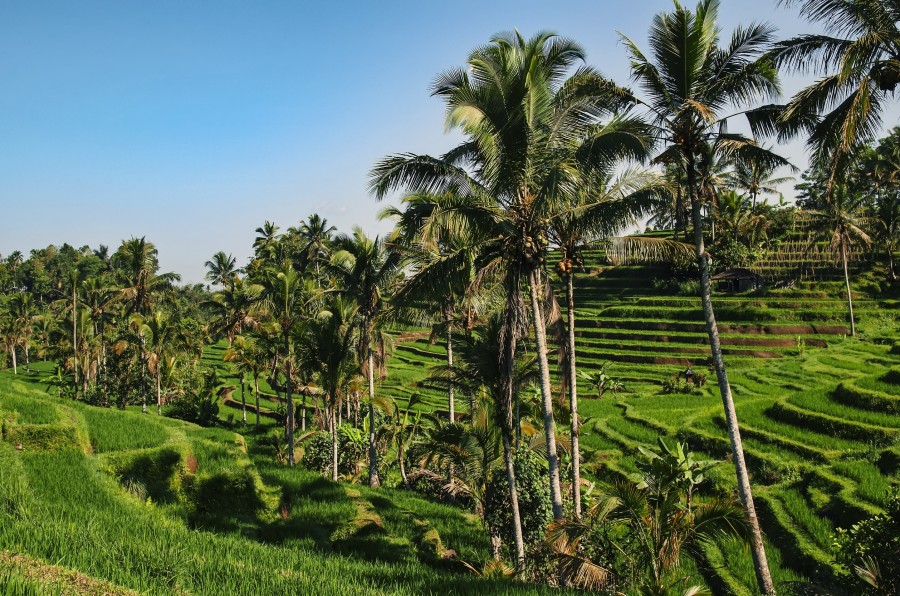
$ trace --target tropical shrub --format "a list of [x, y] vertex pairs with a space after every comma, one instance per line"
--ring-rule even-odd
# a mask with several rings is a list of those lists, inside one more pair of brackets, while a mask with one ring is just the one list
[[[532, 450], [519, 450], [514, 457], [514, 465], [524, 544], [535, 544], [540, 542], [549, 523], [552, 519], [552, 510], [549, 487], [546, 481], [546, 460]], [[491, 477], [488, 486], [485, 508], [485, 516], [489, 526], [499, 531], [504, 543], [513, 544], [512, 514], [509, 507], [510, 497], [509, 485], [505, 473], [499, 469]]]
[[892, 595], [900, 593], [900, 491], [895, 489], [889, 501], [885, 512], [871, 516], [847, 529], [839, 529], [834, 542], [837, 563], [842, 572], [839, 578], [842, 584], [852, 593], [862, 593], [884, 595]]

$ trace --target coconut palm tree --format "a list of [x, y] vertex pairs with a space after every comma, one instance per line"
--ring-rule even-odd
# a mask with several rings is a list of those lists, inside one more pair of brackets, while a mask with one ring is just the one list
[[764, 195], [779, 196], [778, 186], [795, 180], [792, 176], [775, 177], [775, 173], [779, 168], [767, 160], [755, 159], [753, 155], [745, 159], [737, 159], [732, 162], [733, 169], [729, 176], [731, 184], [740, 189], [746, 191], [751, 200], [752, 208], [756, 208], [758, 197]]
[[384, 373], [389, 340], [381, 326], [386, 304], [386, 295], [396, 276], [400, 262], [400, 255], [388, 247], [382, 238], [368, 238], [361, 228], [354, 228], [353, 236], [341, 235], [336, 238], [334, 244], [336, 252], [332, 255], [331, 266], [345, 295], [355, 300], [358, 306], [357, 313], [360, 320], [360, 331], [358, 335], [358, 351], [360, 362], [365, 361], [364, 371], [369, 387], [369, 486], [380, 486], [380, 480], [378, 476], [376, 431], [374, 415], [375, 377]]
[[[463, 395], [468, 395], [475, 406], [469, 415], [484, 417], [487, 413], [492, 413], [493, 419], [484, 419], [484, 423], [493, 422], [494, 428], [499, 428], [504, 470], [510, 490], [510, 508], [513, 525], [513, 536], [518, 566], [524, 562], [524, 545], [514, 463], [513, 442], [513, 425], [519, 426], [519, 421], [512, 422], [513, 413], [510, 403], [509, 412], [503, 410], [507, 405], [507, 369], [501, 332], [506, 322], [504, 313], [496, 313], [467, 335], [456, 338], [458, 358], [454, 364], [446, 367], [436, 367], [432, 374], [432, 380], [437, 383], [444, 382], [451, 383], [458, 387]], [[524, 360], [516, 353], [513, 364], [513, 394], [518, 394], [519, 386], [534, 379], [534, 360]], [[478, 404], [485, 401], [492, 406], [478, 408]], [[447, 462], [455, 466], [462, 462]]]
[[729, 110], [752, 108], [751, 102], [775, 96], [778, 91], [777, 75], [773, 63], [761, 57], [773, 41], [773, 29], [764, 23], [736, 29], [725, 47], [719, 47], [718, 4], [717, 0], [701, 0], [694, 11], [677, 4], [674, 12], [658, 14], [653, 20], [649, 35], [650, 54], [645, 54], [634, 41], [622, 36], [631, 60], [632, 77], [644, 94], [639, 100], [666, 146], [657, 161], [679, 166], [684, 172], [693, 221], [695, 252], [701, 279], [701, 298], [712, 355], [722, 399], [738, 482], [738, 491], [752, 530], [752, 552], [760, 590], [768, 595], [774, 592], [751, 490], [731, 389], [729, 385], [711, 298], [709, 261], [705, 246], [702, 222], [705, 194], [701, 185], [711, 156], [749, 157], [772, 164], [786, 165], [785, 161], [742, 135], [725, 132], [728, 120], [734, 116]]
[[[424, 225], [430, 218], [439, 199], [423, 193], [413, 193], [403, 198], [400, 207], [389, 206], [382, 211], [379, 218], [396, 220], [395, 228], [391, 235], [391, 244], [403, 254], [403, 266], [409, 270], [401, 285], [395, 289], [392, 299], [392, 308], [400, 313], [399, 318], [422, 324], [433, 324], [432, 340], [440, 334], [445, 336], [447, 367], [453, 367], [453, 333], [458, 322], [470, 330], [481, 301], [480, 291], [485, 288], [476, 287], [474, 243], [463, 230]], [[448, 418], [452, 421], [456, 419], [454, 386], [452, 382], [447, 384], [448, 400]], [[434, 316], [433, 303], [439, 303], [439, 318]]]
[[213, 255], [212, 259], [204, 263], [207, 270], [206, 279], [214, 285], [219, 285], [223, 287], [229, 286], [233, 281], [237, 272], [235, 259], [231, 254], [226, 255], [222, 250]]
[[267, 309], [278, 325], [278, 332], [283, 352], [281, 356], [285, 366], [286, 420], [286, 429], [288, 460], [290, 466], [294, 466], [294, 421], [293, 384], [294, 370], [293, 337], [295, 329], [320, 295], [320, 291], [306, 283], [290, 262], [284, 262], [278, 268], [268, 269], [264, 284], [264, 301]]
[[848, 263], [851, 257], [853, 245], [867, 245], [871, 244], [871, 238], [865, 230], [873, 222], [865, 215], [866, 197], [861, 193], [852, 191], [845, 180], [838, 179], [829, 192], [825, 192], [821, 196], [816, 209], [807, 211], [815, 238], [827, 241], [831, 249], [841, 261], [844, 277], [850, 323], [851, 335], [855, 337], [855, 324]]
[[321, 275], [320, 266], [322, 262], [327, 262], [329, 257], [330, 245], [337, 230], [334, 226], [329, 225], [327, 219], [323, 218], [317, 214], [311, 214], [306, 221], [301, 222], [298, 232], [299, 236], [303, 243], [301, 254], [306, 262], [315, 264], [316, 279], [321, 285]]
[[[255, 362], [248, 346], [252, 341], [245, 336], [239, 335], [232, 342], [228, 349], [223, 353], [223, 361], [234, 363], [236, 371], [240, 375], [242, 415], [242, 425], [246, 427], [247, 421], [247, 415], [245, 394], [246, 376], [248, 372], [253, 373]], [[258, 394], [257, 397], [257, 418], [259, 413], [258, 406]], [[258, 372], [255, 377], [258, 379]]]
[[[169, 318], [163, 311], [157, 310], [150, 316], [144, 317], [138, 314], [132, 315], [131, 325], [136, 328], [144, 354], [144, 358], [148, 371], [155, 378], [157, 413], [161, 417], [162, 396], [161, 389], [161, 381], [166, 359], [176, 351], [180, 333], [176, 323]], [[143, 410], [146, 414], [146, 403]]]
[[441, 158], [401, 154], [378, 162], [372, 173], [371, 189], [378, 199], [398, 188], [444, 196], [442, 206], [433, 217], [455, 227], [467, 227], [479, 242], [477, 264], [478, 278], [490, 274], [503, 280], [506, 320], [502, 333], [504, 358], [508, 361], [506, 403], [501, 407], [511, 428], [513, 354], [529, 326], [523, 293], [528, 287], [540, 370], [542, 403], [554, 516], [560, 519], [563, 511], [547, 349], [544, 309], [546, 282], [542, 266], [547, 244], [547, 228], [555, 209], [577, 190], [589, 166], [608, 168], [622, 157], [643, 157], [651, 144], [643, 124], [631, 118], [614, 117], [602, 125], [599, 119], [628, 104], [628, 94], [584, 66], [569, 78], [567, 74], [585, 55], [576, 43], [544, 31], [526, 40], [517, 32], [497, 35], [490, 44], [471, 52], [466, 69], [453, 69], [440, 75], [432, 90], [447, 103], [446, 127], [462, 131], [467, 140]]
[[298, 360], [303, 368], [315, 374], [328, 402], [329, 425], [332, 436], [332, 480], [338, 481], [338, 425], [337, 416], [341, 397], [358, 370], [358, 364], [355, 357], [358, 340], [356, 336], [358, 330], [355, 324], [356, 306], [352, 301], [341, 296], [335, 296], [326, 303], [325, 309], [299, 327], [297, 337]]
[[113, 264], [117, 274], [122, 296], [127, 303], [127, 314], [147, 315], [152, 309], [157, 295], [171, 290], [173, 283], [180, 280], [180, 276], [174, 273], [159, 273], [158, 252], [155, 246], [143, 237], [139, 238], [134, 237], [124, 241], [112, 258]]
[[213, 295], [212, 299], [202, 302], [201, 306], [211, 312], [210, 331], [213, 336], [219, 338], [223, 333], [231, 346], [236, 335], [241, 334], [246, 330], [255, 328], [258, 322], [264, 290], [263, 285], [252, 283], [246, 278], [234, 277], [231, 282], [219, 292]]
[[656, 174], [631, 168], [611, 182], [596, 176], [577, 192], [566, 209], [550, 221], [550, 242], [560, 251], [560, 260], [554, 267], [565, 283], [567, 323], [563, 364], [566, 388], [569, 394], [570, 421], [571, 427], [570, 436], [572, 459], [572, 497], [576, 519], [581, 516], [579, 428], [577, 393], [577, 373], [575, 339], [574, 275], [576, 267], [583, 264], [582, 251], [599, 240], [608, 238], [658, 205], [668, 190], [665, 180]]
[[33, 326], [37, 312], [33, 297], [30, 293], [24, 292], [19, 292], [12, 295], [8, 304], [8, 312], [13, 321], [13, 328], [15, 329], [19, 344], [22, 348], [25, 358], [26, 372], [30, 372], [30, 351], [34, 329]]
[[779, 4], [787, 6], [799, 5], [801, 16], [824, 27], [824, 34], [804, 34], [775, 44], [770, 55], [774, 66], [800, 72], [812, 72], [821, 78], [793, 96], [783, 110], [772, 110], [777, 119], [766, 118], [764, 130], [772, 133], [777, 123], [783, 138], [803, 131], [808, 134], [807, 144], [814, 162], [828, 166], [830, 187], [846, 164], [853, 151], [873, 139], [881, 126], [883, 111], [894, 97], [900, 79], [900, 0], [780, 0]]

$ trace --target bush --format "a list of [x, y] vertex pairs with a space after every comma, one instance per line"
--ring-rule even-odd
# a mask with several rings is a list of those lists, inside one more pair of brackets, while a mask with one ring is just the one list
[[[845, 530], [839, 529], [835, 540], [836, 560], [842, 573], [839, 577], [842, 583], [853, 593], [859, 593], [892, 595], [900, 593], [900, 491], [895, 490], [890, 499], [885, 512], [870, 517]], [[868, 572], [876, 572], [875, 576], [868, 576]]]
[[[528, 545], [536, 544], [542, 540], [547, 526], [552, 519], [552, 509], [549, 486], [546, 480], [547, 471], [545, 460], [532, 451], [524, 450], [515, 454], [514, 461], [519, 508], [524, 542]], [[504, 469], [500, 468], [493, 474], [488, 484], [485, 515], [489, 526], [498, 530], [505, 544], [514, 545], [509, 485]]]
[[[361, 462], [365, 460], [366, 452], [366, 439], [361, 429], [355, 428], [350, 424], [346, 423], [338, 427], [338, 474], [342, 476], [357, 477], [362, 469]], [[332, 434], [322, 431], [313, 436], [305, 446], [304, 452], [301, 463], [309, 469], [326, 475], [330, 475], [332, 463]]]

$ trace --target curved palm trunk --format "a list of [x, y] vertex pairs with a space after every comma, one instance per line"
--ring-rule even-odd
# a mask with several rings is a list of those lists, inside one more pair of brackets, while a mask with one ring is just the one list
[[259, 395], [259, 391], [258, 374], [254, 371], [254, 389], [256, 412], [256, 427], [257, 433], [260, 429], [260, 412]]
[[305, 432], [307, 424], [307, 396], [305, 392], [302, 397], [301, 412], [301, 431]]
[[567, 276], [567, 305], [569, 357], [568, 362], [569, 392], [571, 416], [572, 483], [572, 493], [575, 519], [580, 519], [582, 513], [581, 508], [579, 430], [580, 425], [578, 415], [576, 363], [575, 350], [575, 321], [573, 275], [571, 271]]
[[335, 397], [333, 398], [330, 410], [330, 415], [332, 431], [332, 480], [336, 482], [338, 479], [338, 426], [336, 422], [336, 411], [338, 407]]
[[10, 350], [14, 372], [14, 375], [17, 375], [17, 364], [15, 346], [12, 346]]
[[374, 406], [374, 357], [372, 348], [369, 345], [368, 352], [368, 370], [369, 400], [368, 406], [370, 427], [369, 432], [369, 444], [368, 448], [369, 470], [369, 485], [373, 487], [380, 487], [380, 481], [378, 471], [377, 451]]
[[703, 235], [701, 206], [693, 191], [694, 177], [693, 164], [689, 162], [687, 174], [688, 178], [688, 189], [692, 204], [695, 250], [701, 278], [700, 289], [702, 304], [712, 357], [724, 408], [727, 428], [737, 476], [738, 494], [750, 528], [751, 549], [759, 589], [764, 594], [775, 594], [774, 585], [770, 574], [761, 531], [755, 509], [734, 402], [727, 376], [717, 325], [711, 300], [711, 291], [709, 270]]
[[559, 462], [557, 453], [549, 368], [547, 357], [546, 329], [540, 303], [541, 282], [539, 269], [535, 269], [530, 273], [531, 297], [539, 368], [543, 418], [546, 443], [553, 514], [555, 520], [563, 519], [563, 506], [559, 475]]
[[841, 244], [841, 252], [843, 269], [850, 321], [851, 336], [855, 336], [855, 322], [853, 310], [852, 295], [849, 278], [848, 263], [848, 258], [846, 245], [843, 241]]

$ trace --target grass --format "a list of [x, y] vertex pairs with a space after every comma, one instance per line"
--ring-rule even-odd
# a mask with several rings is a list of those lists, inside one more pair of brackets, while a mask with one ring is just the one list
[[[248, 452], [241, 437], [225, 429], [204, 429], [177, 421], [112, 410], [101, 410], [23, 391], [0, 392], [0, 404], [5, 412], [35, 411], [56, 412], [56, 417], [44, 416], [44, 423], [71, 417], [91, 438], [90, 448], [16, 450], [12, 445], [0, 441], [0, 551], [23, 553], [38, 561], [47, 561], [115, 586], [149, 594], [168, 594], [180, 591], [195, 594], [299, 594], [541, 593], [542, 588], [486, 581], [469, 573], [451, 572], [439, 564], [423, 560], [418, 544], [423, 526], [436, 531], [443, 543], [473, 565], [488, 559], [487, 539], [481, 526], [462, 510], [434, 503], [405, 491], [358, 489], [358, 496], [312, 472], [278, 466], [269, 457]], [[353, 524], [360, 503], [380, 517], [383, 530], [368, 536], [340, 531]], [[146, 498], [152, 471], [166, 476], [177, 488], [169, 501]], [[42, 593], [41, 584], [7, 571], [4, 582], [20, 593]], [[168, 452], [178, 457], [164, 473], [148, 463]], [[136, 474], [131, 483], [123, 482], [122, 467]], [[142, 437], [137, 441], [126, 432], [129, 428]], [[134, 487], [138, 479], [144, 480], [144, 491]]]

